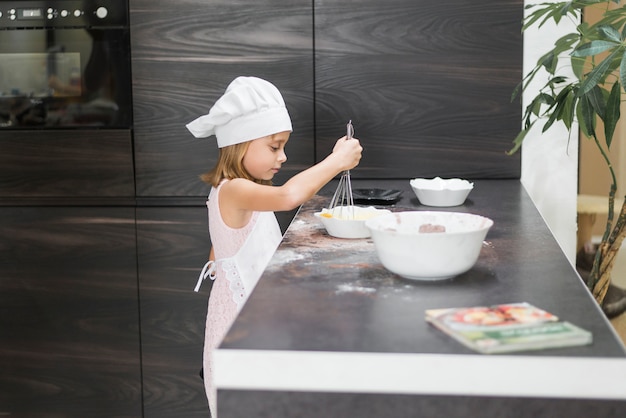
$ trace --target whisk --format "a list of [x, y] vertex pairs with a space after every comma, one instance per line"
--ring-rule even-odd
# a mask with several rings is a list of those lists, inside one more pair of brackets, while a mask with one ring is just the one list
[[[332, 210], [333, 215], [345, 219], [352, 219], [354, 216], [354, 206], [350, 175], [350, 171], [346, 170], [342, 174], [339, 181], [338, 186], [330, 202], [329, 209]], [[350, 119], [347, 125], [347, 131], [346, 136], [348, 140], [353, 138], [354, 133], [354, 129]], [[337, 211], [336, 208], [340, 208]]]

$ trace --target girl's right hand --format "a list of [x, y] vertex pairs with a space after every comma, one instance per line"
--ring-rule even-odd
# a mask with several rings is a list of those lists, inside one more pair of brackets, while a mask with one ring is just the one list
[[338, 139], [333, 149], [333, 155], [336, 155], [341, 167], [341, 171], [349, 170], [357, 166], [361, 158], [363, 149], [358, 139], [354, 137], [349, 139], [345, 136], [339, 139]]

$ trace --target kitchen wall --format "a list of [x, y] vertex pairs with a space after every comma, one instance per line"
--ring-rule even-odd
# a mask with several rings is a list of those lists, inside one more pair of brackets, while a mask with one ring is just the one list
[[[521, 180], [532, 199], [570, 262], [575, 266], [577, 220], [576, 215], [576, 199], [578, 187], [578, 136], [569, 134], [563, 126], [555, 124], [545, 133], [541, 133], [541, 127], [537, 127], [527, 135], [521, 152], [522, 157]], [[546, 45], [550, 45], [550, 39], [555, 40], [574, 29], [576, 24], [565, 20], [557, 27], [549, 22], [540, 29], [529, 30], [524, 33], [524, 74], [528, 73], [535, 65], [540, 56], [546, 52]], [[524, 99], [523, 107], [526, 107], [537, 90], [543, 86], [547, 80], [538, 76], [534, 80], [532, 85]], [[543, 1], [525, 1], [525, 4], [539, 3]]]

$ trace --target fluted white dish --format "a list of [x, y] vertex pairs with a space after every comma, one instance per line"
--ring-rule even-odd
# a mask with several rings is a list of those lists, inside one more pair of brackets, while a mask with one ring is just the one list
[[417, 178], [410, 180], [410, 184], [420, 203], [427, 206], [440, 207], [449, 207], [462, 205], [473, 188], [473, 183], [467, 180], [456, 178], [444, 179], [436, 177], [431, 179], [421, 178]]

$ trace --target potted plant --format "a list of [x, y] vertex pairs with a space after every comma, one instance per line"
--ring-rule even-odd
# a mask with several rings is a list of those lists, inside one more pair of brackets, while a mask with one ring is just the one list
[[[592, 23], [584, 22], [577, 24], [575, 30], [559, 38], [548, 52], [541, 56], [536, 65], [523, 79], [513, 93], [513, 99], [522, 93], [538, 73], [548, 72], [548, 81], [530, 102], [523, 112], [523, 126], [509, 153], [515, 153], [521, 146], [526, 135], [535, 124], [543, 123], [542, 132], [546, 132], [554, 123], [562, 123], [572, 134], [577, 122], [582, 135], [594, 143], [601, 154], [611, 175], [612, 183], [608, 192], [608, 217], [604, 233], [596, 252], [586, 283], [598, 303], [605, 308], [605, 299], [611, 283], [611, 273], [617, 254], [626, 235], [626, 195], [618, 214], [614, 209], [617, 187], [617, 180], [608, 152], [614, 140], [614, 132], [620, 118], [620, 106], [626, 85], [626, 9], [620, 0], [581, 0], [537, 4], [526, 6], [529, 11], [524, 20], [522, 31], [535, 27], [540, 27], [547, 22], [552, 21], [557, 24], [565, 18], [580, 22], [580, 17], [592, 9], [601, 9], [599, 21]], [[564, 75], [563, 68], [557, 65], [559, 58], [568, 54], [571, 67], [566, 70], [575, 76]], [[620, 310], [626, 309], [626, 292], [618, 288], [619, 298], [623, 299]], [[610, 316], [615, 316], [617, 312], [610, 312]]]

